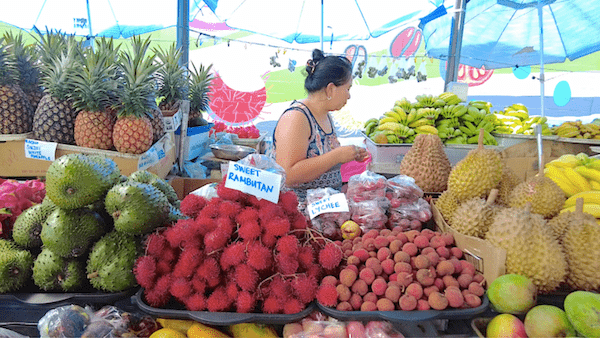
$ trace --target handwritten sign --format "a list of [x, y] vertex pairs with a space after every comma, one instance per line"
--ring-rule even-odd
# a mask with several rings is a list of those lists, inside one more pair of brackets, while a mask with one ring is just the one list
[[48, 142], [36, 140], [26, 139], [24, 145], [25, 157], [27, 158], [51, 161], [55, 161], [55, 156], [57, 145], [57, 143], [53, 142]]
[[230, 161], [226, 178], [225, 187], [233, 189], [256, 196], [256, 197], [265, 199], [274, 203], [278, 203], [281, 181], [281, 175], [273, 173], [253, 167], [242, 165], [238, 163]]
[[307, 208], [310, 218], [312, 219], [317, 216], [324, 213], [339, 212], [349, 212], [349, 207], [344, 193], [338, 193], [322, 198], [319, 200], [308, 205]]

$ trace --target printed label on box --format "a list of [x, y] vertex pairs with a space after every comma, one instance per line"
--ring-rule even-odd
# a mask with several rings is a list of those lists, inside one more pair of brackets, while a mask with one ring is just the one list
[[36, 140], [26, 139], [24, 145], [25, 157], [27, 158], [43, 160], [48, 161], [54, 161], [55, 159], [56, 149], [58, 144], [54, 142], [48, 142]]
[[181, 125], [182, 119], [182, 114], [180, 109], [179, 111], [172, 116], [168, 117], [163, 117], [164, 124], [164, 128], [165, 132], [174, 132]]
[[261, 198], [265, 199], [274, 203], [278, 203], [280, 191], [281, 175], [270, 172], [253, 167], [244, 165], [231, 161], [230, 160], [225, 183], [225, 187], [240, 191]]
[[307, 208], [310, 218], [312, 219], [317, 216], [324, 213], [339, 212], [349, 212], [349, 208], [346, 197], [344, 193], [338, 193], [319, 199], [319, 200], [308, 205]]

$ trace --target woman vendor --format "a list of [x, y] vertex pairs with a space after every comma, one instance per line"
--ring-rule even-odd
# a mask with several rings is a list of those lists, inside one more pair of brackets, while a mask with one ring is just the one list
[[340, 170], [342, 164], [351, 161], [364, 161], [367, 156], [366, 149], [356, 146], [340, 146], [334, 127], [334, 123], [329, 112], [341, 109], [350, 97], [350, 89], [352, 85], [352, 66], [347, 58], [335, 56], [325, 56], [321, 50], [315, 49], [312, 53], [312, 59], [308, 60], [306, 68], [307, 75], [304, 86], [308, 94], [306, 98], [299, 101], [295, 101], [283, 112], [276, 125], [273, 136], [273, 156], [278, 164], [284, 168], [286, 173], [286, 186], [294, 190], [300, 201], [306, 200], [306, 190], [329, 187], [341, 191], [342, 185], [342, 178]]

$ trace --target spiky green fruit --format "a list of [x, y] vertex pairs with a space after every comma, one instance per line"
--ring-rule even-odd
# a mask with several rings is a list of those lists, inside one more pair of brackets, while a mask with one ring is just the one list
[[42, 227], [48, 217], [56, 208], [54, 205], [41, 203], [42, 204], [37, 204], [27, 209], [17, 217], [13, 227], [13, 239], [15, 243], [25, 248], [33, 248], [40, 247], [42, 243], [40, 236], [42, 229]]
[[102, 155], [87, 155], [89, 159], [95, 162], [104, 167], [103, 173], [103, 177], [105, 181], [106, 186], [110, 186], [111, 187], [119, 182], [121, 177], [121, 173], [119, 168], [115, 161], [109, 157]]
[[68, 154], [62, 156], [54, 161], [49, 167], [46, 174], [46, 192], [48, 197], [59, 207], [65, 209], [76, 209], [92, 203], [101, 198], [114, 183], [110, 176], [114, 174], [110, 167], [90, 158], [86, 155], [82, 154]]
[[135, 276], [133, 272], [133, 267], [136, 259], [141, 253], [141, 243], [137, 237], [117, 231], [112, 231], [97, 241], [90, 253], [87, 264], [87, 276], [94, 288], [111, 292], [119, 292], [135, 286], [136, 282]]
[[128, 178], [129, 181], [132, 181], [149, 184], [155, 187], [165, 194], [169, 202], [176, 207], [179, 207], [179, 202], [177, 194], [173, 187], [166, 181], [162, 179], [154, 173], [149, 172], [145, 170], [138, 170], [130, 175]]
[[53, 211], [48, 217], [44, 225], [40, 236], [44, 246], [60, 256], [68, 258], [75, 257], [79, 257], [85, 254], [94, 242], [104, 234], [105, 230], [101, 217], [95, 212], [87, 208], [83, 208], [71, 210], [59, 209]]
[[18, 246], [11, 241], [0, 239], [0, 293], [3, 293], [15, 291], [22, 287], [30, 277], [32, 272], [33, 258], [30, 252], [26, 250], [19, 249]]
[[167, 222], [170, 210], [170, 205], [166, 196], [159, 189], [149, 184], [129, 181], [124, 183], [118, 184], [109, 190], [105, 199], [105, 207], [108, 213], [112, 215], [114, 222], [114, 228], [118, 231], [130, 234], [137, 235], [148, 233]]
[[35, 285], [46, 291], [72, 291], [81, 287], [85, 278], [83, 262], [73, 259], [66, 259], [54, 253], [47, 248], [44, 248], [34, 261], [33, 268], [33, 278]]

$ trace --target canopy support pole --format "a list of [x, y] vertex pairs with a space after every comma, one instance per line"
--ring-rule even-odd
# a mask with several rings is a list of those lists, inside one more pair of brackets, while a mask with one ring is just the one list
[[[539, 79], [540, 83], [541, 111], [541, 116], [544, 117], [545, 115], [544, 99], [545, 95], [545, 86], [544, 63], [544, 53], [543, 14], [543, 5], [542, 1], [538, 0], [538, 7], [537, 5], [538, 13], [540, 34], [539, 35], [540, 51], [539, 49], [540, 57], [540, 75]], [[538, 125], [536, 129], [537, 133], [538, 162], [539, 167], [543, 165], [543, 151], [542, 130], [541, 125]]]
[[321, 0], [321, 21], [320, 40], [320, 50], [323, 51], [324, 29], [324, 0]]
[[88, 39], [90, 47], [91, 47], [93, 51], [95, 46], [94, 40], [94, 36], [93, 33], [91, 17], [89, 2], [89, 0], [86, 0], [87, 17], [88, 21], [89, 37]]
[[447, 68], [444, 89], [444, 91], [448, 91], [449, 82], [456, 82], [460, 63], [460, 54], [462, 43], [464, 25], [466, 6], [466, 0], [456, 0], [454, 16], [452, 22], [452, 27], [448, 52]]
[[188, 66], [189, 58], [189, 0], [178, 0], [177, 3], [177, 42], [176, 47], [181, 49], [182, 53], [181, 58], [179, 64], [187, 70]]

